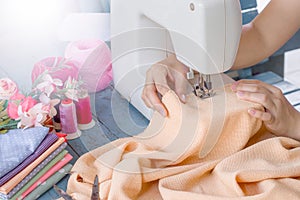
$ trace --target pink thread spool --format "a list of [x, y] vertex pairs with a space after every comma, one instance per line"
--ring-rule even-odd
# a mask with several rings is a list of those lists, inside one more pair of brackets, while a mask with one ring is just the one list
[[95, 92], [100, 91], [104, 89], [109, 85], [112, 80], [112, 61], [110, 48], [108, 46], [104, 41], [97, 39], [84, 39], [69, 43], [65, 51], [65, 56], [69, 61], [78, 63], [79, 74], [81, 78], [89, 92]]
[[78, 102], [75, 103], [76, 107], [77, 120], [78, 124], [78, 128], [81, 130], [86, 130], [91, 128], [95, 126], [95, 122], [92, 117], [91, 107], [90, 102], [90, 97], [86, 91], [83, 96], [80, 98], [78, 98]]
[[62, 133], [63, 133], [67, 134], [66, 138], [69, 139], [75, 139], [81, 136], [81, 132], [77, 127], [77, 123], [76, 110], [75, 105], [72, 100], [68, 99], [63, 99], [59, 107], [60, 117]]

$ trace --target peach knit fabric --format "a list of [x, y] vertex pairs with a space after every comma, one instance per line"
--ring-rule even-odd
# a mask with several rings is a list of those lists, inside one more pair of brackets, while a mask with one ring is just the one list
[[177, 200], [188, 199], [222, 200], [227, 199], [245, 199], [249, 200], [268, 199], [276, 200], [289, 199], [300, 199], [300, 143], [290, 138], [275, 137], [263, 127], [262, 122], [249, 116], [247, 110], [251, 107], [259, 108], [260, 106], [239, 100], [227, 85], [226, 87], [218, 91], [214, 98], [201, 100], [192, 95], [188, 96], [186, 104], [182, 104], [174, 93], [170, 91], [162, 98], [169, 111], [169, 117], [164, 119], [159, 114], [155, 113], [147, 129], [142, 133], [134, 137], [119, 139], [92, 151], [79, 158], [72, 169], [73, 173], [69, 179], [67, 192], [76, 200], [90, 199], [93, 181], [96, 174], [99, 176], [100, 192], [101, 199], [121, 200], [132, 199], [158, 200], [163, 199]]

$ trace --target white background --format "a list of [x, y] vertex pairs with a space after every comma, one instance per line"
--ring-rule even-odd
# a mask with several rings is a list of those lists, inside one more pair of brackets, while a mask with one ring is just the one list
[[[62, 28], [61, 26], [64, 19], [73, 13], [82, 12], [86, 13], [105, 12], [109, 12], [109, 0], [0, 0], [0, 77], [8, 76], [18, 83], [21, 90], [28, 91], [31, 86], [31, 71], [34, 63], [46, 57], [53, 56], [63, 56], [65, 47], [69, 41], [62, 41], [58, 36], [58, 31]], [[300, 50], [296, 50], [286, 54], [285, 73], [285, 77], [292, 82], [300, 86], [299, 77]], [[258, 4], [258, 9], [260, 12], [270, 0], [257, 0]], [[296, 78], [295, 73], [298, 73]]]
[[53, 56], [63, 56], [65, 47], [68, 42], [60, 40], [57, 34], [64, 19], [70, 14], [76, 12], [102, 12], [107, 10], [109, 5], [105, 0], [0, 0], [0, 77], [8, 76], [18, 83], [21, 90], [28, 91], [31, 87], [31, 73], [34, 63], [46, 57]]

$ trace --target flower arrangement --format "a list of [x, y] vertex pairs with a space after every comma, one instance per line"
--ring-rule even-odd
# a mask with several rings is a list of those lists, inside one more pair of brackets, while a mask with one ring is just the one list
[[70, 77], [64, 82], [57, 78], [53, 78], [49, 70], [46, 70], [39, 75], [32, 85], [32, 89], [29, 94], [25, 95], [20, 92], [15, 82], [8, 78], [4, 78], [0, 79], [0, 133], [6, 133], [9, 129], [21, 128], [25, 129], [30, 127], [43, 126], [53, 127], [52, 118], [57, 115], [56, 105], [59, 104], [61, 99], [68, 98], [77, 101], [79, 96], [84, 90], [82, 82]]

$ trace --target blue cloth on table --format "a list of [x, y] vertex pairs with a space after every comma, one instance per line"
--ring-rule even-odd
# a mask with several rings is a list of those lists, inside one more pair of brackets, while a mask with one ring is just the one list
[[31, 128], [23, 130], [24, 129], [18, 129], [10, 130], [5, 134], [0, 134], [0, 177], [4, 176], [4, 175], [24, 161], [27, 157], [33, 153], [48, 133], [49, 129], [45, 127], [37, 127], [35, 128]]

